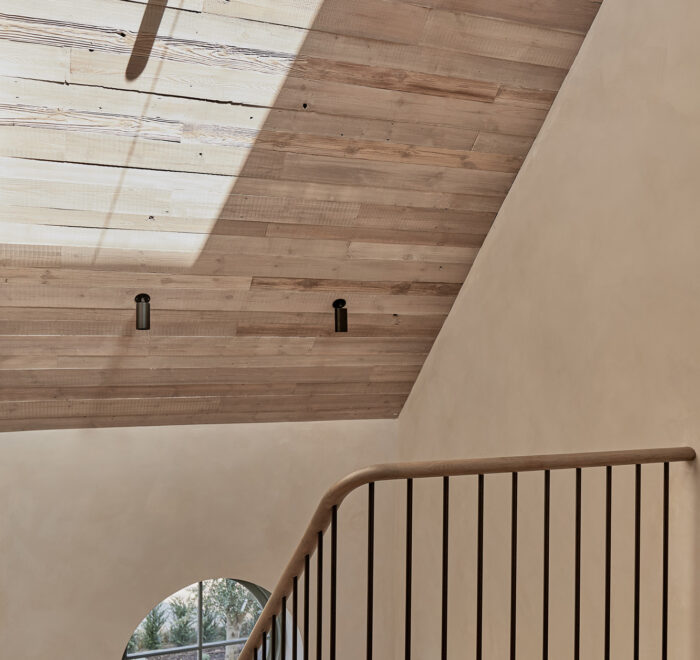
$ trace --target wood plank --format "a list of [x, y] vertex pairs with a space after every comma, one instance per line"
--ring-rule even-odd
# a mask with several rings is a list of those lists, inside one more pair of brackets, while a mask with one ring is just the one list
[[0, 420], [11, 420], [31, 418], [100, 417], [141, 415], [180, 415], [208, 413], [286, 412], [305, 408], [311, 413], [318, 411], [331, 412], [338, 409], [360, 408], [386, 408], [399, 407], [406, 396], [399, 394], [343, 395], [316, 395], [312, 397], [288, 395], [231, 397], [179, 397], [175, 398], [155, 397], [140, 399], [97, 399], [7, 402], [0, 401]]
[[286, 77], [287, 71], [283, 70], [276, 74], [236, 70], [203, 64], [191, 64], [178, 61], [150, 59], [142, 74], [134, 80], [127, 80], [124, 75], [126, 55], [70, 48], [70, 78], [73, 83], [134, 90], [151, 94], [168, 94], [240, 104], [267, 106], [273, 105]]
[[28, 401], [125, 398], [178, 397], [205, 397], [210, 396], [237, 397], [263, 395], [324, 394], [408, 394], [413, 384], [409, 380], [396, 382], [364, 383], [285, 383], [237, 384], [233, 385], [221, 384], [178, 385], [166, 386], [132, 386], [48, 388], [0, 388], [0, 401]]
[[[345, 227], [272, 223], [267, 225], [266, 235], [272, 237], [306, 238], [311, 240], [322, 239], [368, 242], [373, 243], [429, 245], [440, 246], [465, 247], [481, 247], [485, 238], [485, 234], [471, 233], [456, 233], [444, 232], [440, 233], [404, 231], [393, 229], [376, 229], [365, 227]], [[217, 226], [217, 232], [221, 231], [221, 227]]]
[[460, 289], [460, 285], [440, 282], [431, 283], [403, 282], [363, 282], [343, 280], [329, 280], [289, 278], [276, 278], [254, 277], [250, 288], [270, 288], [275, 290], [310, 291], [333, 291], [378, 293], [394, 295], [407, 295], [456, 296]]
[[175, 214], [205, 215], [213, 209], [218, 212], [221, 219], [236, 219], [235, 208], [242, 197], [263, 197], [304, 199], [342, 203], [358, 203], [376, 205], [430, 208], [494, 213], [499, 210], [503, 200], [502, 196], [478, 194], [449, 193], [348, 185], [338, 186], [333, 184], [267, 179], [246, 176], [238, 178], [232, 187], [224, 209], [219, 209], [215, 203], [200, 199], [193, 201], [186, 200], [179, 204], [177, 192], [173, 194]]
[[295, 61], [288, 75], [309, 80], [337, 82], [376, 88], [442, 97], [485, 102], [493, 102], [499, 90], [499, 84], [495, 83], [417, 72], [413, 72], [402, 69], [346, 62], [330, 62], [324, 58], [300, 56]]
[[[582, 34], [586, 34], [601, 4], [595, 0], [500, 0], [496, 3], [491, 0], [435, 0], [434, 5], [443, 9], [497, 18], [555, 29], [573, 31]], [[419, 4], [430, 4], [432, 0], [420, 0]]]
[[201, 174], [162, 171], [134, 168], [104, 167], [81, 164], [47, 162], [27, 159], [0, 158], [0, 176], [5, 180], [31, 180], [37, 182], [52, 182], [64, 184], [77, 184], [101, 186], [112, 189], [119, 186], [130, 187], [136, 190], [140, 189], [149, 193], [153, 192], [170, 193], [193, 187], [210, 194], [221, 194], [228, 191], [228, 178]]
[[448, 11], [435, 10], [431, 12], [427, 20], [421, 43], [432, 46], [451, 49], [476, 55], [516, 61], [543, 66], [565, 69], [570, 68], [583, 40], [583, 35], [509, 21], [497, 20], [485, 17]]
[[246, 254], [236, 255], [218, 254], [178, 252], [161, 252], [154, 250], [137, 251], [124, 249], [33, 245], [25, 244], [0, 245], [0, 266], [55, 268], [77, 268], [84, 267], [122, 271], [127, 268], [137, 272], [189, 272], [195, 274], [306, 277], [328, 279], [345, 279], [431, 282], [435, 281], [462, 282], [469, 269], [469, 263], [412, 262], [377, 260], [360, 260], [290, 256], [282, 256], [265, 260], [255, 255]]
[[137, 369], [165, 369], [183, 372], [204, 369], [260, 369], [281, 368], [285, 369], [304, 368], [324, 368], [330, 370], [336, 367], [356, 367], [377, 368], [382, 366], [393, 367], [420, 367], [427, 354], [415, 353], [407, 354], [395, 353], [364, 355], [353, 354], [349, 355], [341, 354], [332, 356], [310, 353], [305, 355], [247, 356], [163, 356], [159, 355], [125, 356], [0, 356], [0, 372], [13, 371], [19, 369], [46, 370], [55, 369], [98, 371], [114, 369], [126, 370]]
[[545, 90], [536, 90], [521, 88], [505, 87], [501, 86], [494, 102], [501, 104], [509, 104], [524, 107], [531, 107], [549, 110], [556, 96], [556, 92]]
[[[268, 224], [264, 222], [227, 220], [213, 224], [211, 219], [189, 217], [174, 217], [168, 214], [162, 215], [129, 214], [92, 211], [81, 209], [72, 209], [6, 206], [0, 206], [0, 222], [23, 223], [34, 225], [57, 225], [69, 227], [103, 228], [169, 232], [186, 232], [196, 234], [215, 234], [245, 236], [268, 236]], [[280, 232], [279, 237], [284, 237]]]
[[98, 140], [90, 133], [80, 133], [60, 128], [56, 130], [32, 127], [0, 126], [0, 137], [3, 147], [3, 155], [27, 159], [78, 164], [112, 166], [165, 171], [236, 176], [241, 171], [250, 152], [248, 147], [190, 144], [129, 138], [125, 136], [103, 136]]
[[479, 152], [510, 154], [523, 157], [529, 152], [533, 142], [533, 138], [527, 137], [485, 132], [480, 132], [474, 144], [473, 148]]
[[[169, 287], [149, 287], [147, 292], [151, 297], [151, 315], [153, 324], [160, 310], [208, 310], [266, 312], [291, 312], [295, 311], [332, 314], [332, 301], [346, 294], [349, 308], [360, 314], [387, 313], [421, 315], [447, 314], [454, 299], [449, 296], [406, 296], [369, 294], [354, 292], [347, 294], [342, 290], [331, 291], [276, 291], [265, 287], [250, 291], [213, 291], [206, 289], [180, 289]], [[0, 299], [0, 307], [26, 307], [31, 300], [31, 305], [42, 308], [54, 304], [69, 308], [73, 307], [82, 308], [89, 300], [96, 308], [113, 309], [132, 307], [135, 296], [142, 291], [140, 287], [73, 286], [45, 284], [41, 285], [25, 285], [3, 284], [3, 295]], [[358, 260], [364, 252], [358, 251]]]
[[[468, 210], [497, 210], [513, 175], [482, 171], [459, 172], [406, 164], [401, 166], [405, 176], [413, 175], [416, 182], [428, 181], [438, 175], [447, 181], [438, 186], [446, 190], [401, 190], [390, 185], [401, 186], [402, 182], [386, 173], [386, 186], [366, 186], [347, 179], [340, 188], [335, 182], [346, 171], [356, 170], [355, 181], [385, 173], [388, 167], [380, 163], [364, 162], [359, 166], [339, 160], [302, 155], [255, 152], [255, 161], [247, 165], [245, 174], [233, 182], [227, 177], [202, 174], [49, 162], [0, 157], [0, 174], [5, 203], [9, 205], [40, 207], [42, 194], [51, 194], [52, 208], [75, 208], [122, 213], [141, 213], [154, 216], [166, 214], [202, 217], [227, 217], [227, 211], [220, 208], [225, 199], [233, 205], [240, 195], [252, 195], [282, 197], [304, 197], [331, 201], [394, 204], [446, 208], [451, 206]], [[317, 173], [317, 178], [331, 181], [300, 181], [299, 174], [292, 171], [296, 166], [305, 167]], [[462, 176], [493, 184], [472, 192], [463, 185]], [[337, 166], [325, 175], [317, 170], [328, 163]], [[275, 179], [275, 173], [287, 175], [287, 179]], [[454, 194], [443, 195], [454, 189]]]
[[[96, 142], [92, 131], [76, 134], [79, 128], [46, 125], [41, 117], [33, 127], [30, 120], [19, 126], [13, 120], [0, 116], [0, 136], [4, 155], [44, 161], [113, 166], [166, 171], [237, 176], [246, 174], [246, 162], [251, 154], [251, 147], [188, 143], [155, 142], [147, 138], [134, 140], [125, 136], [105, 137]], [[484, 153], [475, 151], [415, 146], [411, 144], [350, 139], [345, 137], [318, 137], [290, 132], [264, 131], [259, 133], [254, 146], [255, 150], [327, 156], [383, 162], [396, 162], [444, 167], [515, 173], [520, 169], [521, 157]], [[53, 117], [53, 110], [40, 113], [46, 117]]]
[[[266, 131], [279, 131], [316, 136], [335, 137], [414, 145], [438, 148], [470, 149], [478, 132], [461, 126], [438, 126], [420, 122], [420, 116], [414, 116], [411, 120], [403, 122], [384, 118], [381, 114], [376, 117], [365, 117], [359, 118], [340, 115], [323, 115], [302, 107], [289, 110], [274, 108], [270, 111], [264, 126]], [[196, 127], [199, 139], [203, 141], [220, 139], [218, 135], [225, 134], [225, 127], [201, 122]], [[189, 127], [186, 123], [184, 140], [189, 140]]]
[[263, 356], [304, 356], [310, 354], [322, 356], [332, 356], [339, 353], [371, 355], [376, 354], [426, 354], [432, 342], [426, 339], [404, 338], [359, 338], [350, 336], [325, 338], [303, 337], [205, 337], [195, 341], [190, 337], [164, 337], [142, 333], [131, 336], [109, 337], [101, 336], [4, 336], [0, 348], [0, 353], [3, 357], [40, 356], [53, 353], [57, 356], [102, 356], [106, 357], [165, 356], [187, 357], [198, 356], [254, 357]]
[[263, 20], [270, 23], [294, 26], [304, 28], [310, 28], [313, 24], [317, 13], [324, 3], [320, 0], [203, 0], [203, 11], [211, 14], [259, 21]]
[[[203, 9], [204, 0], [154, 0], [163, 4], [167, 3], [167, 7], [184, 11], [201, 12]], [[148, 0], [130, 0], [128, 1], [145, 5], [150, 4]]]
[[308, 81], [292, 77], [287, 79], [276, 100], [276, 107], [288, 109], [303, 109], [320, 113], [369, 118], [381, 117], [394, 121], [410, 122], [420, 116], [423, 123], [530, 136], [536, 135], [547, 113], [539, 108], [514, 108], [506, 104], [496, 105], [467, 100], [451, 99], [331, 82]]
[[[306, 337], [335, 336], [331, 313], [288, 312], [283, 314], [277, 312], [160, 310], [157, 323], [153, 323], [148, 335], [152, 337]], [[0, 308], [0, 335], [55, 336], [97, 336], [128, 337], [142, 334], [135, 329], [133, 308], [108, 309], [82, 308]], [[365, 314], [353, 313], [347, 337], [435, 337], [445, 318], [445, 314], [433, 315]]]
[[[445, 318], [444, 315], [413, 317], [409, 315], [390, 314], [369, 316], [354, 314], [347, 333], [351, 336], [366, 337], [427, 337], [434, 339]], [[253, 315], [237, 320], [236, 330], [237, 336], [332, 336], [334, 332], [327, 318], [317, 319], [311, 318], [305, 323], [303, 318], [286, 315], [282, 318], [271, 319], [260, 314], [256, 319]]]
[[274, 412], [215, 413], [176, 415], [141, 415], [102, 417], [56, 418], [36, 418], [0, 421], [0, 431], [4, 432], [49, 429], [66, 429], [135, 426], [163, 426], [201, 424], [218, 424], [308, 421], [366, 419], [384, 419], [397, 417], [400, 409], [370, 408], [351, 407], [347, 409], [335, 409], [331, 411], [309, 411], [305, 410]]
[[479, 248], [468, 248], [441, 246], [418, 246], [377, 244], [357, 241], [350, 244], [348, 251], [349, 256], [354, 259], [383, 259], [391, 261], [407, 261], [416, 260], [429, 262], [434, 261], [441, 263], [450, 262], [462, 262], [473, 263]]
[[222, 210], [216, 230], [226, 223], [244, 220], [289, 225], [293, 227], [304, 225], [396, 230], [424, 232], [447, 232], [485, 234], [492, 224], [495, 214], [487, 211], [471, 211], [430, 207], [346, 202], [297, 198], [253, 195], [242, 195], [234, 193], [230, 196], [226, 207]]
[[2, 61], [2, 71], [4, 76], [12, 76], [20, 78], [37, 78], [62, 82], [69, 81], [69, 49], [65, 48], [42, 45], [31, 43], [19, 43], [0, 39], [0, 61]]
[[224, 276], [194, 275], [178, 273], [134, 273], [129, 271], [119, 272], [90, 269], [88, 273], [84, 270], [58, 269], [54, 270], [35, 268], [8, 268], [3, 269], [0, 286], [35, 285], [48, 285], [60, 287], [85, 287], [87, 277], [91, 287], [114, 287], [116, 283], [128, 280], [132, 287], [140, 289], [154, 287], [173, 287], [179, 289], [203, 289], [228, 292], [249, 290], [252, 278], [248, 276]]
[[491, 83], [497, 82], [502, 85], [537, 89], [558, 90], [565, 75], [565, 70], [517, 61], [487, 57], [465, 53], [456, 58], [453, 51], [445, 49], [441, 44], [436, 47], [419, 44], [402, 44], [381, 40], [372, 40], [315, 31], [310, 31], [298, 58], [315, 57], [334, 61], [420, 72], [426, 74]]
[[[303, 356], [311, 352], [315, 345], [314, 338], [287, 337], [283, 338], [260, 337], [202, 338], [198, 341], [181, 337], [152, 337], [149, 332], [136, 335], [120, 337], [88, 336], [79, 337], [67, 336], [33, 337], [21, 336], [5, 336], [0, 345], [0, 353], [3, 357], [14, 356], [39, 356], [50, 353], [60, 356], [201, 356], [268, 356], [291, 355]], [[426, 343], [397, 340], [379, 344], [386, 348], [390, 346], [413, 349]]]
[[402, 380], [416, 377], [419, 366], [362, 366], [358, 367], [346, 366], [333, 368], [319, 367], [259, 368], [147, 369], [50, 369], [5, 370], [5, 376], [18, 387], [40, 386], [44, 387], [107, 386], [155, 385], [213, 383], [235, 384], [277, 382], [286, 383], [317, 382], [378, 382]]
[[144, 95], [134, 91], [58, 83], [42, 80], [26, 80], [9, 76], [1, 69], [0, 103], [20, 103], [26, 105], [98, 114], [111, 112], [134, 117], [147, 117], [155, 121], [161, 118], [164, 122], [218, 124], [239, 128], [241, 134], [258, 131], [265, 123], [268, 115], [268, 109], [218, 104], [210, 101], [168, 97], [154, 94]]
[[80, 209], [105, 213], [108, 218], [110, 213], [138, 214], [143, 217], [167, 215], [171, 207], [172, 191], [148, 189], [133, 178], [133, 185], [116, 186], [105, 184], [92, 184], [86, 185], [85, 181], [73, 183], [57, 181], [42, 181], [40, 185], [30, 178], [23, 179], [0, 175], [0, 193], [4, 203], [10, 206], [41, 207], [49, 201], [54, 208], [71, 209]]
[[329, 137], [312, 138], [308, 136], [291, 132], [261, 131], [256, 142], [256, 149], [271, 149], [276, 151], [309, 155], [330, 156], [354, 159], [422, 165], [512, 173], [518, 172], [523, 160], [518, 157], [504, 156], [465, 150], [419, 147], [407, 144]]
[[328, 32], [410, 43], [417, 40], [428, 12], [427, 9], [403, 2], [391, 0], [357, 0], [351, 4], [340, 0], [326, 0], [322, 3], [318, 2], [301, 2], [293, 0], [283, 0], [279, 3], [268, 0], [235, 0], [231, 3], [224, 0], [205, 0], [204, 12], [222, 16], [241, 17], [257, 21], [263, 21], [286, 25], [290, 25]]
[[[163, 251], [178, 252], [189, 251], [202, 244], [203, 236], [191, 233], [134, 231], [117, 229], [55, 226], [41, 226], [7, 222], [0, 225], [0, 237], [5, 244], [35, 245], [125, 250], [137, 249], [146, 250], [158, 247]], [[319, 240], [311, 242], [296, 239], [244, 236], [213, 235], [206, 239], [206, 253], [225, 253], [227, 258], [233, 255], [281, 256], [301, 257], [342, 258], [348, 256], [348, 245], [347, 241]], [[444, 248], [444, 255], [455, 256], [454, 262], [460, 262], [470, 255], [469, 248]], [[408, 251], [421, 252], [421, 246], [407, 246]]]
[[[239, 321], [200, 322], [196, 320], [165, 323], [161, 320], [157, 326], [151, 329], [150, 335], [156, 337], [196, 337], [226, 337], [230, 336], [251, 337], [313, 337], [334, 335], [334, 330], [330, 318], [318, 322], [311, 314], [305, 324], [303, 317], [286, 314], [282, 317], [278, 314], [274, 322], [264, 317], [264, 313], [246, 313]], [[0, 320], [0, 336], [21, 334], [32, 337], [47, 336], [74, 336], [78, 337], [97, 335], [116, 337], [129, 336], [132, 332], [134, 324], [132, 318], [125, 322], [103, 321], [82, 322], [67, 320], [52, 321], [48, 320]], [[350, 336], [371, 338], [382, 337], [420, 337], [434, 339], [445, 316], [423, 316], [414, 318], [429, 320], [420, 323], [407, 316], [384, 315], [387, 319], [386, 323], [377, 322], [378, 315], [356, 315], [349, 331]]]
[[399, 229], [421, 231], [438, 231], [448, 227], [455, 231], [464, 231], [477, 233], [486, 232], [490, 229], [496, 214], [477, 211], [458, 211], [454, 209], [423, 208], [404, 206], [390, 206], [378, 204], [365, 203], [360, 206], [357, 216], [357, 221], [366, 221], [376, 226], [391, 226]]
[[513, 173], [463, 168], [449, 168], [408, 163], [387, 163], [380, 161], [346, 159], [289, 152], [276, 156], [272, 164], [267, 156], [257, 160], [259, 152], [255, 152], [248, 160], [245, 171], [252, 176], [273, 178], [291, 181], [299, 180], [339, 185], [352, 185], [366, 187], [374, 187], [462, 193], [505, 197], [514, 179]]
[[103, 135], [112, 135], [130, 137], [137, 137], [147, 140], [155, 140], [169, 142], [181, 142], [183, 127], [181, 122], [152, 117], [140, 117], [115, 113], [66, 110], [56, 107], [46, 107], [14, 103], [0, 103], [0, 126], [6, 126], [48, 129]]

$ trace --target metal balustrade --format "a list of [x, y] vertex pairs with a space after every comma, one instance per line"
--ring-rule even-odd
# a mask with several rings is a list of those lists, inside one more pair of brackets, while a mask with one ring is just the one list
[[[299, 580], [303, 574], [303, 610], [301, 617], [303, 648], [303, 660], [309, 660], [311, 557], [316, 556], [316, 609], [315, 642], [316, 660], [336, 660], [338, 509], [347, 495], [360, 487], [367, 487], [366, 658], [372, 660], [374, 640], [375, 520], [375, 482], [402, 480], [406, 482], [405, 594], [403, 639], [405, 659], [411, 660], [412, 632], [411, 625], [414, 560], [413, 553], [413, 487], [415, 479], [442, 478], [442, 509], [440, 629], [440, 659], [448, 660], [449, 531], [450, 477], [473, 475], [477, 477], [476, 590], [476, 627], [473, 658], [482, 660], [484, 620], [484, 487], [486, 474], [511, 474], [510, 541], [510, 660], [516, 660], [517, 643], [518, 475], [523, 472], [543, 472], [543, 501], [542, 660], [549, 659], [551, 491], [551, 470], [575, 470], [574, 540], [574, 621], [572, 646], [574, 659], [579, 660], [581, 641], [581, 597], [582, 471], [587, 468], [605, 467], [605, 498], [604, 639], [603, 658], [610, 660], [613, 467], [626, 465], [635, 466], [634, 507], [634, 539], [633, 658], [638, 660], [640, 648], [640, 589], [642, 464], [663, 464], [662, 587], [660, 658], [668, 660], [668, 598], [670, 462], [695, 460], [695, 451], [690, 447], [600, 452], [501, 458], [452, 460], [378, 465], [349, 475], [326, 493], [246, 643], [239, 660], [267, 659], [269, 647], [271, 659], [288, 660], [286, 640], [287, 602], [291, 595], [292, 635], [292, 660], [298, 660], [297, 633], [299, 622]], [[323, 599], [324, 562], [324, 535], [330, 526], [330, 593], [326, 611]], [[282, 623], [279, 649], [276, 641], [278, 618]], [[329, 622], [328, 639], [324, 645], [324, 619]]]

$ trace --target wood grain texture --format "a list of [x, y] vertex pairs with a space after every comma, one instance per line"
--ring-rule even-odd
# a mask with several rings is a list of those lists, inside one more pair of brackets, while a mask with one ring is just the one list
[[[0, 430], [193, 423], [396, 417], [596, 14], [600, 2], [589, 0], [183, 0], [167, 5], [148, 51], [138, 30], [149, 0], [57, 0], [39, 4], [4, 0], [0, 20]], [[133, 297], [144, 290], [152, 296], [152, 330], [135, 331]], [[349, 333], [334, 334], [332, 301], [340, 296], [349, 302]], [[126, 72], [132, 55], [142, 60], [136, 76]]]

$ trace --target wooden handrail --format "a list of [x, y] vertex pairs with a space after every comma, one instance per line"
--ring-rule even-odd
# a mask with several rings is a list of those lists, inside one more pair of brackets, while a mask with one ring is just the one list
[[331, 487], [322, 498], [301, 540], [256, 623], [238, 660], [252, 660], [253, 648], [260, 648], [263, 634], [271, 628], [272, 617], [281, 610], [282, 599], [292, 592], [294, 578], [303, 572], [306, 555], [311, 555], [315, 550], [319, 532], [323, 532], [329, 527], [333, 508], [339, 506], [349, 493], [366, 484], [381, 481], [438, 477], [569, 469], [689, 461], [696, 459], [696, 451], [690, 447], [665, 448], [509, 457], [388, 463], [371, 466], [350, 474]]

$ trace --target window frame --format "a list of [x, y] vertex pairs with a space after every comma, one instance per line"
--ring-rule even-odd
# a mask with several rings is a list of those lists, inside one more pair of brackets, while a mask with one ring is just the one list
[[[238, 638], [209, 642], [204, 642], [202, 633], [203, 619], [203, 583], [209, 580], [198, 580], [197, 611], [197, 643], [189, 645], [129, 653], [125, 650], [121, 660], [134, 660], [159, 657], [196, 651], [198, 660], [202, 660], [204, 650], [211, 648], [218, 648], [240, 644], [244, 644], [249, 637]], [[258, 602], [263, 609], [269, 597], [269, 593], [256, 585], [240, 580], [234, 581], [246, 588]], [[261, 601], [260, 594], [265, 595], [265, 602]]]

